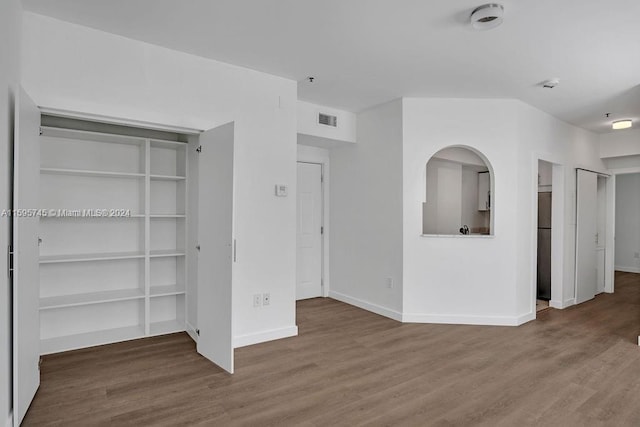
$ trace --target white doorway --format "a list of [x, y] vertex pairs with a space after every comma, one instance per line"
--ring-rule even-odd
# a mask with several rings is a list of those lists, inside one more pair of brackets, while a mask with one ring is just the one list
[[532, 239], [532, 312], [535, 318], [538, 312], [551, 308], [561, 309], [574, 304], [565, 294], [574, 291], [565, 288], [563, 278], [564, 260], [564, 251], [565, 183], [565, 170], [561, 159], [550, 158], [549, 156], [533, 156], [533, 168], [534, 176], [532, 192], [532, 217], [535, 218]]
[[319, 297], [323, 295], [323, 281], [322, 277], [323, 261], [323, 165], [317, 163], [297, 162], [297, 258], [296, 281], [296, 300]]

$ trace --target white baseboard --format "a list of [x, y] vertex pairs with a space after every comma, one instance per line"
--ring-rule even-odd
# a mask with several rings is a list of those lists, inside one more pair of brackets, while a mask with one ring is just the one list
[[618, 266], [617, 265], [613, 268], [617, 271], [632, 273], [640, 273], [640, 268], [634, 267], [632, 267]]
[[188, 322], [185, 321], [185, 327], [186, 331], [188, 334], [193, 340], [193, 341], [197, 343], [198, 341], [198, 336], [196, 330], [196, 328]]
[[531, 313], [521, 316], [493, 316], [471, 315], [455, 315], [433, 314], [419, 314], [405, 313], [402, 317], [402, 322], [413, 323], [455, 324], [495, 326], [517, 326], [521, 324], [534, 319], [535, 315]]
[[531, 312], [517, 317], [516, 316], [517, 326], [527, 323], [536, 319], [536, 313]]
[[569, 307], [575, 305], [575, 298], [571, 298], [563, 301], [551, 300], [549, 302], [549, 306], [552, 308], [560, 309], [564, 309]]
[[337, 300], [380, 315], [399, 321], [403, 321], [403, 316], [400, 312], [375, 304], [353, 297], [334, 291], [329, 291], [329, 297]]
[[237, 348], [260, 343], [274, 340], [296, 336], [298, 335], [298, 327], [294, 325], [289, 327], [274, 329], [251, 334], [242, 335], [234, 337], [233, 343], [235, 348]]

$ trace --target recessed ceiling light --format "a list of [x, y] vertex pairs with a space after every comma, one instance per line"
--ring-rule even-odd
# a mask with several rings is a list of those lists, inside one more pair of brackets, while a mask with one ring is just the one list
[[616, 130], [625, 129], [632, 127], [632, 120], [628, 119], [623, 119], [625, 120], [618, 120], [613, 122], [612, 125], [612, 129]]
[[503, 13], [504, 9], [502, 5], [495, 3], [490, 3], [478, 7], [472, 11], [470, 18], [472, 25], [475, 29], [482, 30], [491, 29], [500, 25], [503, 21]]

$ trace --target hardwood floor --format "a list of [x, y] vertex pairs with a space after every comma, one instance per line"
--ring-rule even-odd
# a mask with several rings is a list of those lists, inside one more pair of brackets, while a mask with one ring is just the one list
[[42, 364], [42, 383], [23, 425], [87, 426], [92, 425], [301, 425], [306, 426], [367, 425], [616, 426], [640, 426], [640, 349], [637, 344], [640, 329], [640, 274], [616, 273], [616, 294], [603, 294], [584, 304], [564, 310], [549, 309], [539, 313], [537, 320], [519, 327], [497, 327], [402, 324], [330, 299], [314, 299], [298, 303], [299, 337], [236, 349], [236, 374], [230, 376], [195, 353], [195, 345], [186, 334], [177, 334], [46, 356]]

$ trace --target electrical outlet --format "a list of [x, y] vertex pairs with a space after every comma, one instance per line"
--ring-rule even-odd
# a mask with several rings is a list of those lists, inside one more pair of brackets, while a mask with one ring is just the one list
[[393, 278], [389, 277], [387, 277], [385, 281], [387, 290], [388, 289], [393, 289], [394, 287], [394, 283]]
[[259, 294], [254, 294], [253, 297], [253, 308], [260, 307], [262, 303], [262, 296]]
[[270, 305], [270, 294], [268, 293], [264, 293], [262, 296], [262, 305], [266, 306]]
[[635, 252], [634, 254], [634, 258], [639, 259], [640, 259], [640, 252]]

